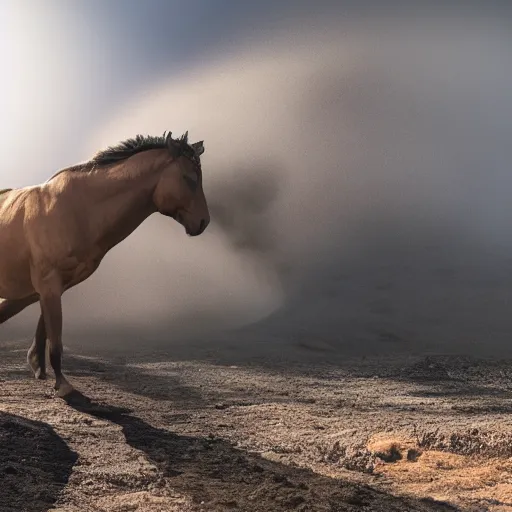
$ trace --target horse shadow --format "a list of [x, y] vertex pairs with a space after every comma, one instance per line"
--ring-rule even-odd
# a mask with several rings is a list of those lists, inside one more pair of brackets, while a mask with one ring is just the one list
[[49, 425], [3, 412], [0, 413], [0, 512], [22, 511], [27, 512], [47, 512], [57, 500], [68, 481], [73, 468], [77, 460], [77, 456]]
[[182, 384], [180, 375], [172, 374], [159, 375], [133, 367], [127, 367], [125, 361], [105, 361], [97, 359], [84, 358], [75, 354], [68, 354], [67, 359], [67, 365], [66, 374], [72, 377], [93, 377], [130, 393], [155, 400], [173, 401], [174, 404], [190, 407], [192, 403], [199, 408], [207, 405], [202, 394]]
[[200, 510], [221, 511], [226, 510], [269, 511], [278, 512], [288, 510], [306, 511], [325, 510], [334, 512], [367, 510], [393, 512], [403, 511], [414, 512], [454, 512], [460, 510], [452, 505], [428, 499], [419, 499], [393, 495], [369, 486], [323, 476], [308, 469], [286, 465], [236, 447], [227, 441], [210, 436], [200, 437], [176, 434], [166, 429], [154, 427], [127, 409], [94, 403], [83, 395], [79, 394], [68, 400], [69, 405], [80, 412], [114, 423], [120, 427], [128, 445], [144, 453], [149, 461], [158, 468], [162, 487], [169, 486], [173, 491], [190, 497]]

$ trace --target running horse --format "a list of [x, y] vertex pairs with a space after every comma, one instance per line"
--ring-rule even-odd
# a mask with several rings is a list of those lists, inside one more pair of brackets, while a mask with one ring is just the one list
[[106, 253], [132, 233], [146, 218], [157, 212], [174, 219], [183, 226], [188, 236], [197, 236], [204, 232], [210, 221], [209, 211], [203, 190], [200, 157], [204, 151], [203, 141], [189, 144], [188, 132], [176, 140], [164, 132], [163, 136], [136, 136], [98, 153], [89, 161], [60, 171], [42, 185], [0, 191], [0, 325], [30, 305], [39, 302], [41, 311], [34, 339], [27, 356], [28, 363], [37, 379], [46, 379], [46, 344], [49, 344], [49, 359], [55, 374], [55, 391], [57, 396], [65, 397], [73, 393], [73, 388], [61, 371], [62, 351], [62, 296], [64, 292], [87, 279], [95, 272]]

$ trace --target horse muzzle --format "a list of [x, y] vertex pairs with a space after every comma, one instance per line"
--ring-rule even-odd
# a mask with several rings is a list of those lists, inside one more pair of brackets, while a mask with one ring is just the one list
[[193, 237], [201, 235], [205, 230], [209, 224], [210, 220], [205, 218], [201, 219], [198, 225], [192, 226], [190, 222], [187, 222], [186, 215], [182, 212], [179, 211], [174, 214], [170, 216], [184, 227], [187, 235]]
[[199, 224], [198, 228], [194, 230], [192, 230], [186, 226], [185, 227], [187, 234], [187, 235], [192, 236], [192, 237], [201, 235], [205, 230], [209, 223], [206, 219], [202, 219]]

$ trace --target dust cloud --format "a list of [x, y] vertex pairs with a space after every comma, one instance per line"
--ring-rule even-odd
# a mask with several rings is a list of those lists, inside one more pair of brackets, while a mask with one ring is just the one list
[[190, 240], [172, 220], [155, 216], [108, 256], [95, 276], [66, 295], [66, 329], [93, 333], [110, 328], [126, 329], [130, 336], [173, 338], [188, 329], [196, 333], [255, 324], [288, 340], [318, 339], [328, 347], [405, 348], [506, 349], [512, 328], [509, 306], [512, 299], [511, 162], [512, 104], [512, 37], [497, 21], [470, 17], [413, 21], [356, 21], [347, 28], [325, 23], [320, 31], [284, 30], [262, 42], [255, 42], [158, 86], [125, 105], [115, 118], [103, 123], [83, 149], [90, 153], [136, 133], [188, 132], [192, 140], [205, 140], [203, 161], [205, 189], [213, 220], [205, 235]]

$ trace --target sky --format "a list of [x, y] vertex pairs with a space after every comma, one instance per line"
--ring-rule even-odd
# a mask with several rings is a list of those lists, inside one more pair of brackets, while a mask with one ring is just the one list
[[[0, 0], [0, 59], [7, 78], [1, 85], [0, 106], [4, 127], [2, 132], [3, 150], [11, 155], [9, 161], [22, 163], [26, 157], [22, 142], [25, 137], [40, 139], [39, 155], [42, 178], [53, 168], [64, 166], [75, 160], [81, 140], [95, 127], [135, 98], [143, 95], [156, 84], [193, 66], [207, 65], [211, 58], [231, 52], [245, 41], [257, 41], [295, 19], [311, 15], [320, 16], [333, 8], [329, 2], [318, 2], [313, 12], [304, 1], [297, 2], [285, 1], [239, 2], [231, 0], [149, 0], [142, 2], [135, 0]], [[27, 184], [20, 175], [20, 184]]]
[[[205, 190], [214, 219], [206, 234], [190, 241], [169, 219], [153, 217], [107, 258], [96, 275], [65, 297], [66, 329], [131, 327], [160, 337], [179, 322], [207, 328], [237, 326], [267, 318], [261, 325], [288, 338], [315, 333], [324, 339], [347, 346], [386, 340], [420, 346], [440, 345], [487, 346], [493, 340], [501, 351], [511, 334], [512, 238], [510, 234], [510, 137], [512, 122], [511, 8], [506, 2], [336, 2], [128, 1], [0, 0], [0, 58], [5, 78], [0, 86], [1, 138], [0, 188], [40, 183], [58, 169], [89, 158], [95, 151], [136, 133], [189, 132], [193, 140], [205, 140]], [[1, 337], [17, 332], [30, 333], [32, 310], [9, 325]]]
[[[447, 19], [479, 18], [507, 28], [510, 12], [506, 1], [487, 1], [484, 8], [477, 8], [479, 2], [438, 2], [443, 7], [434, 7], [436, 2], [364, 1], [360, 2], [323, 0], [315, 2], [285, 0], [252, 2], [240, 2], [233, 0], [149, 0], [142, 2], [134, 0], [0, 0], [0, 59], [5, 78], [0, 86], [0, 111], [2, 115], [2, 153], [8, 153], [6, 167], [32, 163], [23, 146], [24, 138], [41, 140], [38, 152], [42, 178], [52, 169], [75, 161], [80, 150], [80, 141], [93, 129], [139, 96], [146, 94], [157, 84], [192, 67], [206, 66], [212, 59], [235, 53], [239, 46], [256, 44], [287, 29], [298, 34], [305, 32], [321, 32], [329, 20], [339, 32], [349, 30], [353, 23], [368, 20], [388, 20], [428, 18]], [[5, 169], [0, 176], [4, 180]]]

